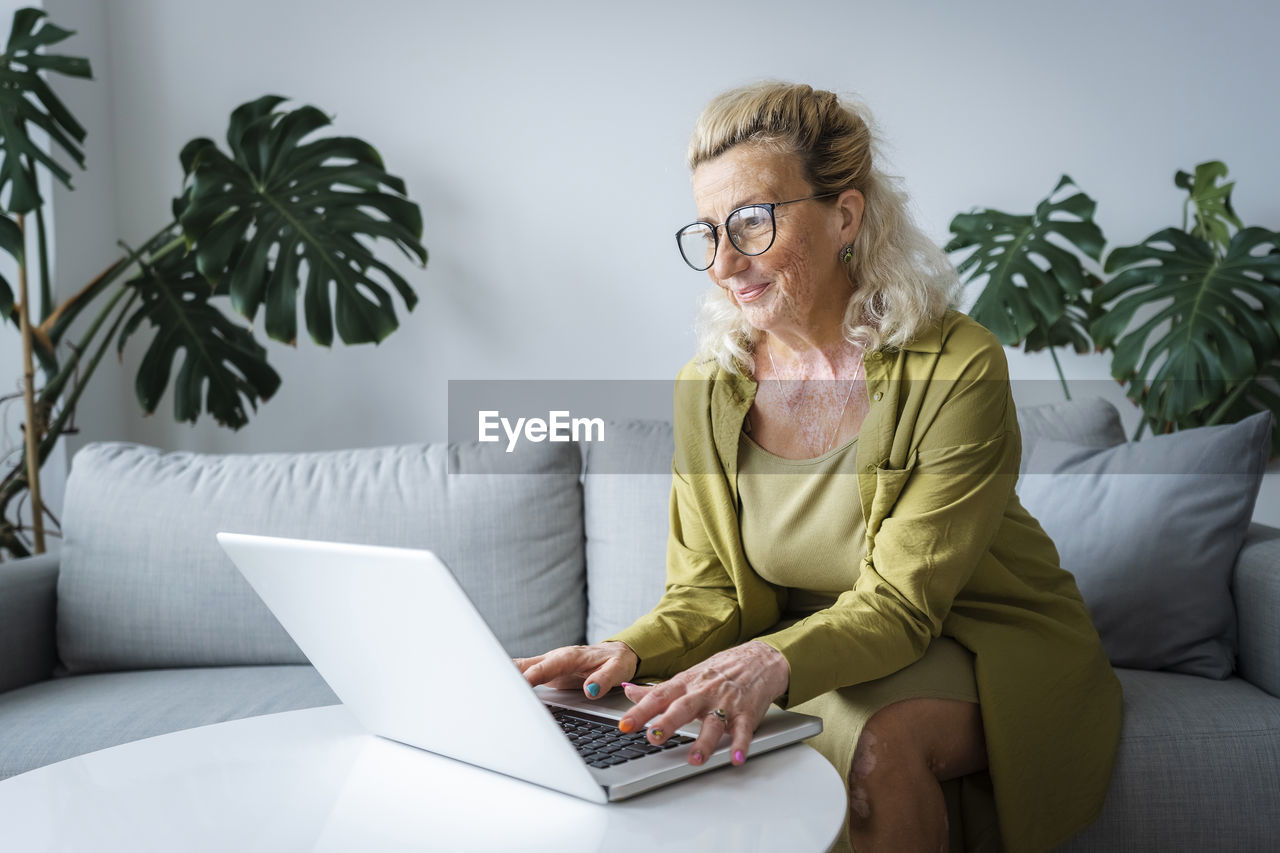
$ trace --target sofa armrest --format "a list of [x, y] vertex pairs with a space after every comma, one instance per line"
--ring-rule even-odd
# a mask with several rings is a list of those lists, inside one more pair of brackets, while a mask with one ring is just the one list
[[0, 563], [0, 693], [50, 678], [57, 662], [55, 623], [56, 609], [56, 584], [59, 568], [59, 557], [53, 553]]
[[1238, 648], [1237, 671], [1240, 676], [1274, 696], [1280, 697], [1280, 529], [1256, 523], [1251, 525], [1237, 562], [1233, 580], [1233, 595], [1237, 612], [1238, 630]]

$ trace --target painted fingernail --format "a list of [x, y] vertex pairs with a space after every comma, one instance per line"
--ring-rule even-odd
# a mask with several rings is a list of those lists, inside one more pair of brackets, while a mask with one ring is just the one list
[[733, 759], [734, 763], [739, 765], [745, 762], [745, 758], [742, 750], [735, 750], [733, 754]]
[[664, 732], [659, 728], [654, 728], [650, 730], [650, 736], [655, 739], [662, 739], [664, 736]]
[[694, 764], [698, 764], [702, 763], [704, 757], [701, 752], [693, 752], [690, 757]]
[[597, 697], [600, 692], [600, 688], [598, 684], [593, 682], [587, 685], [586, 688], [587, 693], [593, 698]]
[[636, 686], [635, 684], [628, 682], [623, 682], [622, 681], [621, 686], [625, 687]]
[[634, 722], [628, 718], [621, 719], [618, 724], [618, 728], [622, 733], [631, 733], [635, 727]]

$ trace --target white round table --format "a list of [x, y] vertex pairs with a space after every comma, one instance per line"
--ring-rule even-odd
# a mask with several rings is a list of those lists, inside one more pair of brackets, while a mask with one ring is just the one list
[[0, 782], [0, 851], [250, 852], [321, 851], [610, 851], [616, 853], [735, 851], [826, 851], [842, 828], [846, 797], [837, 772], [816, 751], [803, 744], [750, 758], [743, 767], [719, 769], [619, 803], [598, 805], [370, 735], [339, 705], [239, 720], [168, 734], [72, 758]]

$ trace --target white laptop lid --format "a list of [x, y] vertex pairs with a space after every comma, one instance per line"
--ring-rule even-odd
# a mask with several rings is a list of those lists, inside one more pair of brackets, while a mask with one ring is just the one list
[[605, 802], [607, 796], [446, 567], [428, 551], [274, 538], [219, 532], [219, 543], [340, 699], [369, 732], [597, 802]]

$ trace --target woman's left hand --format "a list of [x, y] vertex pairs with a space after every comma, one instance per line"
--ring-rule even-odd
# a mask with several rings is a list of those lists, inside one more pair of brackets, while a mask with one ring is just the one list
[[[782, 653], [762, 642], [751, 641], [719, 653], [662, 683], [651, 687], [632, 685], [624, 687], [627, 697], [637, 703], [618, 723], [623, 732], [635, 731], [649, 720], [648, 741], [656, 745], [664, 744], [680, 727], [701, 719], [701, 732], [689, 750], [689, 764], [700, 765], [710, 756], [726, 732], [732, 736], [732, 764], [739, 765], [745, 761], [752, 736], [773, 701], [788, 690], [790, 669]], [[722, 722], [715, 712], [722, 710], [728, 722]]]

